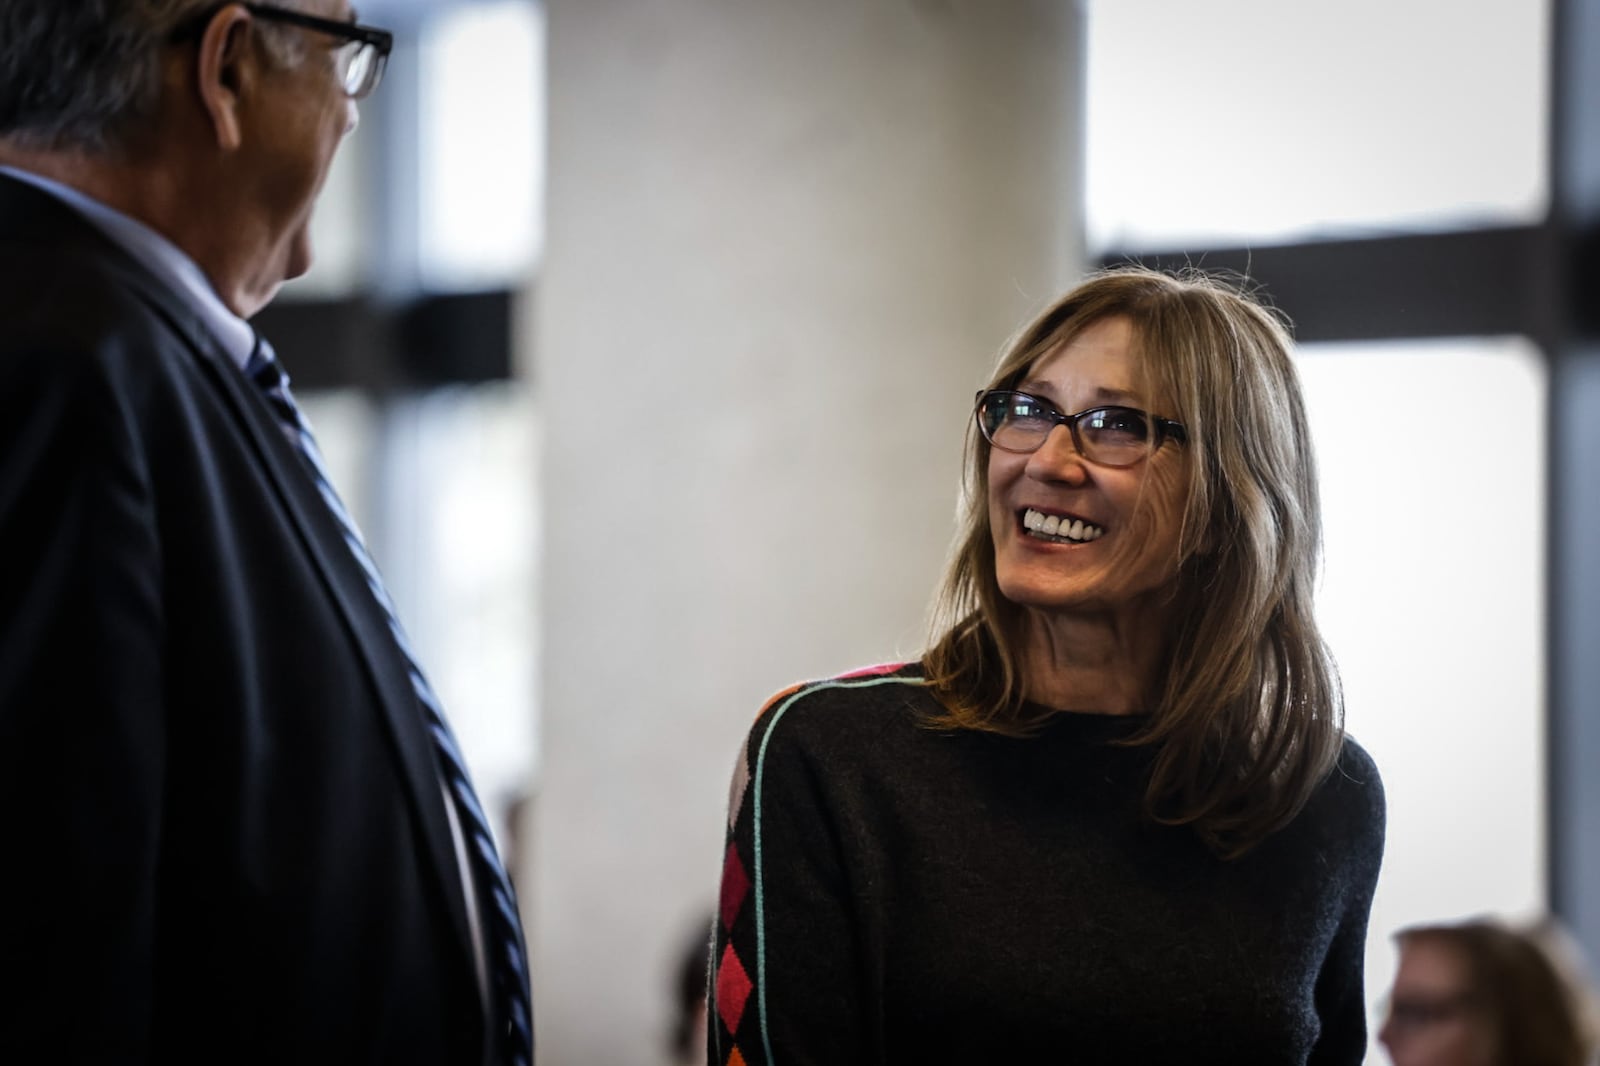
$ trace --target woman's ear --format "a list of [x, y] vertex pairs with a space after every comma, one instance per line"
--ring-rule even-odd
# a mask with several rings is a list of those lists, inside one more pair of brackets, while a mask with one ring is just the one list
[[195, 64], [198, 94], [213, 131], [218, 147], [226, 151], [235, 151], [242, 144], [244, 133], [242, 110], [248, 92], [253, 88], [256, 69], [250, 45], [251, 17], [243, 6], [235, 4], [224, 8], [208, 23], [201, 37]]

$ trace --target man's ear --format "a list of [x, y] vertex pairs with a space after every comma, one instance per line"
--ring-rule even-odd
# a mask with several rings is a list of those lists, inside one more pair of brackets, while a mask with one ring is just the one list
[[224, 8], [209, 22], [201, 38], [196, 61], [197, 87], [200, 100], [210, 121], [218, 146], [225, 151], [235, 151], [243, 141], [242, 108], [247, 95], [254, 86], [256, 67], [250, 40], [252, 18], [242, 5], [235, 4]]

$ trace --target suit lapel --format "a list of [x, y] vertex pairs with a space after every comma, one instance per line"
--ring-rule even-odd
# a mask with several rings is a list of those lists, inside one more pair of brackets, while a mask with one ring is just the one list
[[456, 852], [443, 805], [445, 801], [437, 760], [407, 668], [387, 623], [346, 543], [337, 522], [318, 493], [301, 456], [285, 438], [273, 414], [244, 375], [213, 347], [196, 347], [196, 353], [219, 393], [233, 410], [242, 433], [259, 458], [280, 499], [298, 529], [303, 544], [344, 617], [378, 700], [410, 794], [410, 801], [460, 941], [470, 961], [472, 950]]
[[445, 801], [436, 756], [402, 656], [381, 610], [297, 451], [285, 439], [265, 401], [213, 338], [196, 312], [119, 246], [57, 198], [0, 174], [0, 238], [60, 246], [76, 244], [112, 270], [174, 329], [231, 413], [241, 439], [253, 451], [286, 512], [292, 520], [326, 590], [342, 614], [378, 702], [407, 789], [410, 808], [463, 953], [463, 963], [471, 968], [473, 953], [456, 852], [443, 805]]

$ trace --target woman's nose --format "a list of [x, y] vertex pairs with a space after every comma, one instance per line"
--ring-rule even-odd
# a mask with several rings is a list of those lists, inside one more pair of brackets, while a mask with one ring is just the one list
[[1067, 481], [1077, 484], [1086, 479], [1087, 470], [1083, 456], [1069, 427], [1065, 425], [1057, 425], [1029, 458], [1028, 473], [1042, 480]]

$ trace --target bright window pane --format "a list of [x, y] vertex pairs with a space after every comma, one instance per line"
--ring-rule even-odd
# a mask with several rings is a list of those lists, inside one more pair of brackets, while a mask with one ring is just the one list
[[1318, 233], [1424, 229], [1539, 220], [1547, 202], [1548, 5], [1538, 0], [1479, 0], [1466, 9], [1456, 0], [1349, 0], [1336, 4], [1285, 3], [1281, 0], [1090, 0], [1088, 7], [1087, 164], [1088, 231], [1091, 247], [1129, 249], [1301, 239]]
[[539, 212], [543, 200], [544, 80], [543, 7], [523, 0], [500, 0], [445, 9], [426, 26], [420, 56], [420, 264], [424, 287], [435, 291], [501, 287], [526, 281], [538, 256], [543, 234]]
[[1523, 919], [1541, 911], [1545, 898], [1543, 633], [1546, 371], [1538, 349], [1522, 339], [1484, 339], [1421, 344], [1307, 346], [1300, 360], [1322, 477], [1327, 561], [1318, 603], [1321, 621], [1343, 675], [1349, 731], [1372, 753], [1385, 778], [1389, 805], [1388, 841], [1368, 942], [1368, 996], [1374, 1005], [1387, 990], [1396, 960], [1389, 939], [1399, 927], [1487, 913]]
[[496, 831], [513, 805], [531, 791], [538, 758], [536, 572], [539, 550], [537, 424], [531, 396], [517, 384], [436, 390], [397, 402], [388, 413], [382, 474], [388, 510], [384, 526], [385, 570], [395, 599], [429, 677], [444, 704], [480, 796], [495, 818]]

